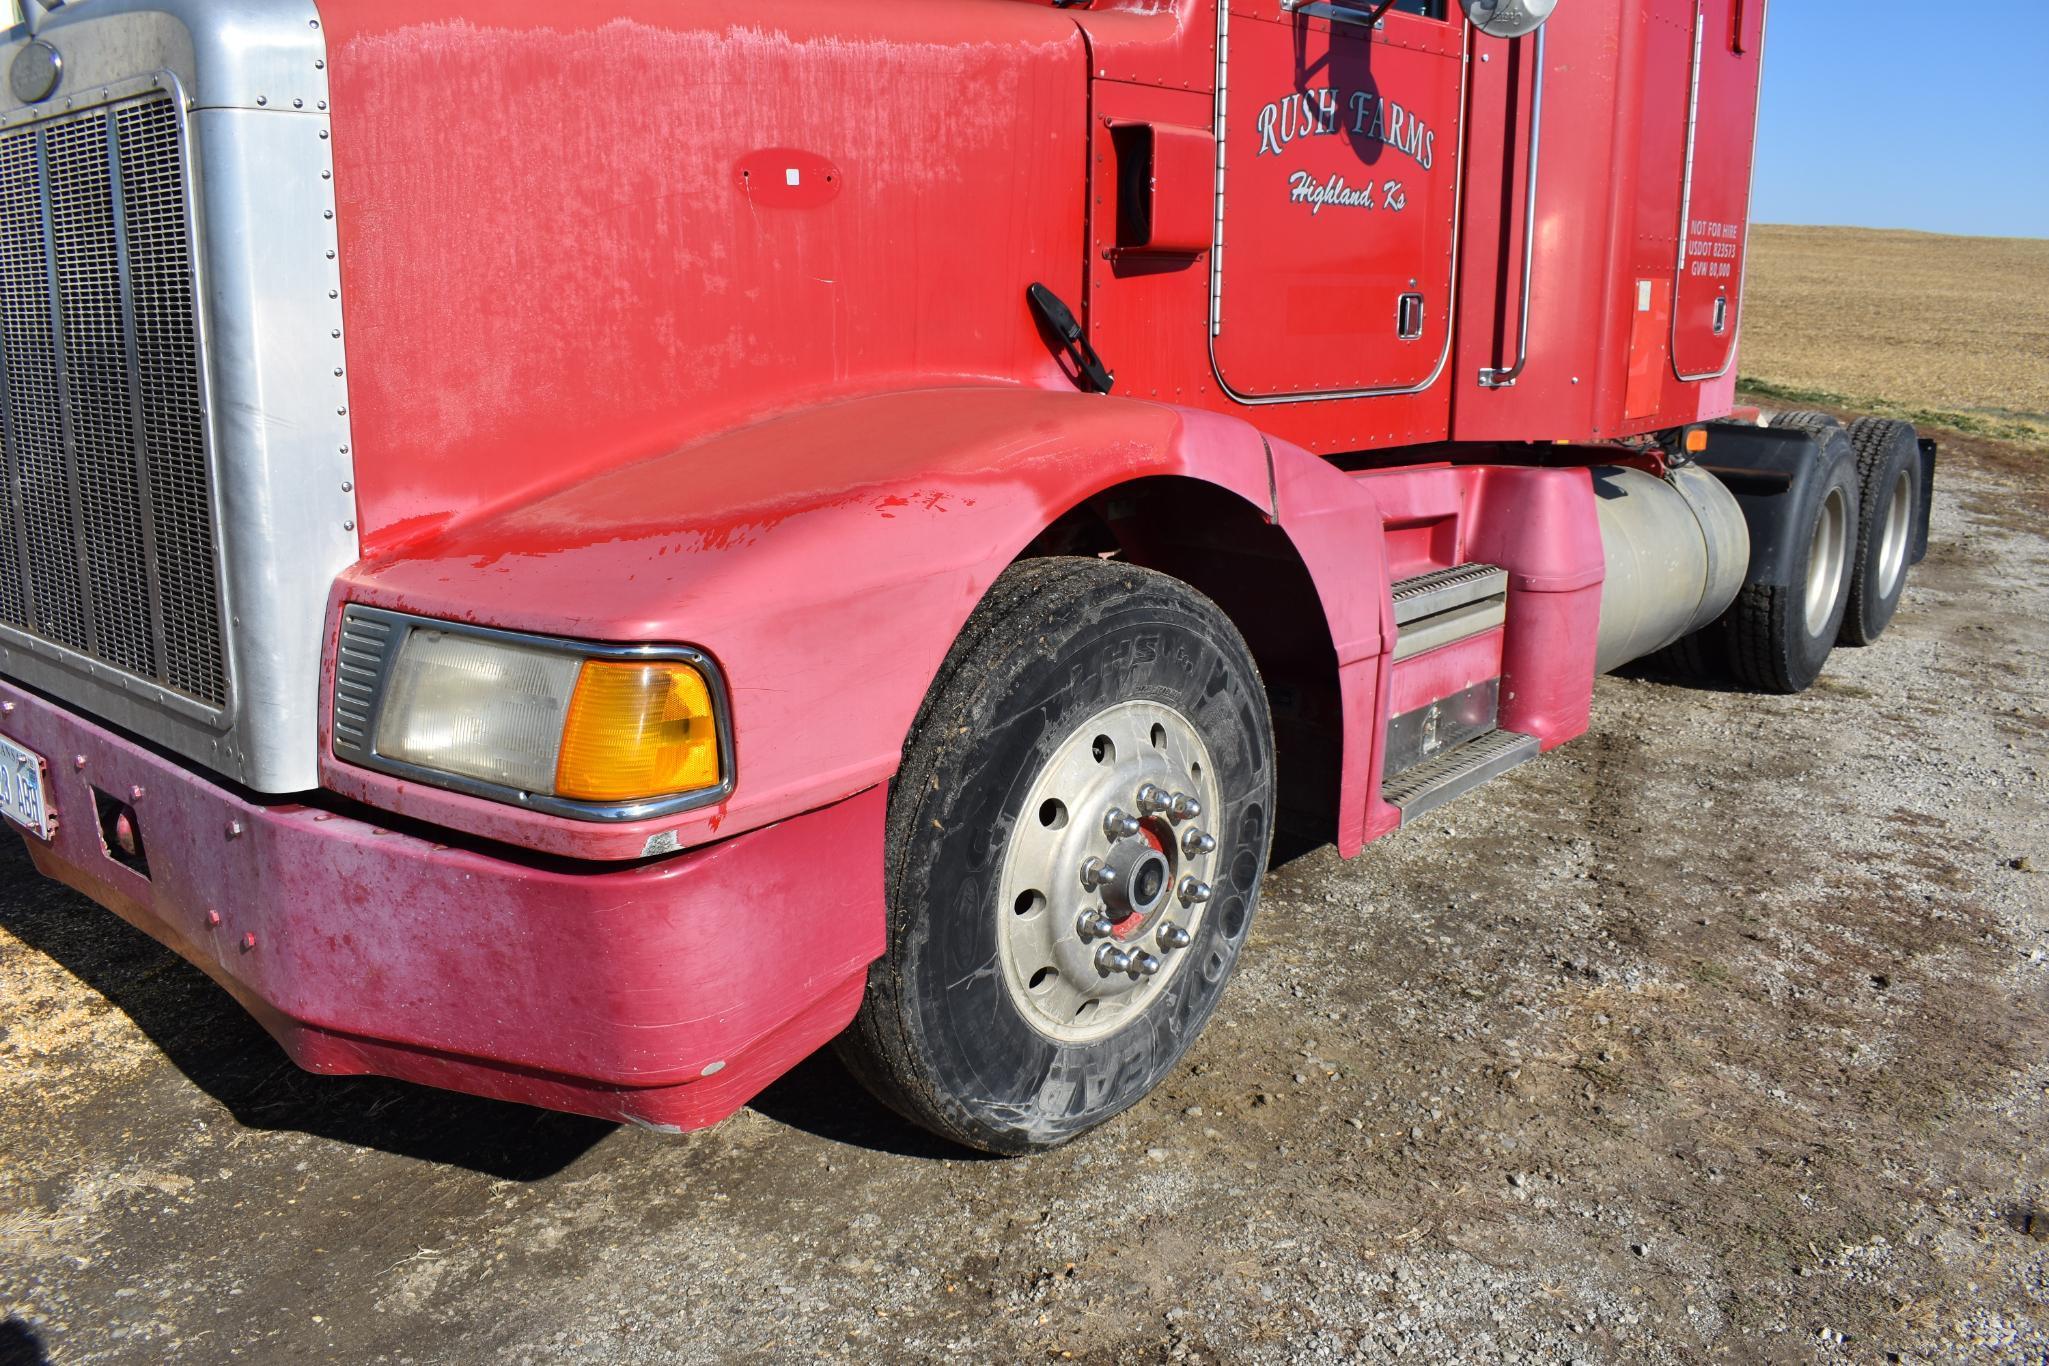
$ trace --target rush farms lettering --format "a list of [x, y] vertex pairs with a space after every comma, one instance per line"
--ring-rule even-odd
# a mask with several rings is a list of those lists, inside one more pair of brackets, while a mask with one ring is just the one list
[[1412, 158], [1425, 170], [1433, 168], [1435, 134], [1426, 122], [1391, 100], [1365, 91], [1346, 93], [1329, 86], [1294, 93], [1265, 106], [1258, 115], [1259, 155], [1279, 155], [1294, 139], [1342, 133], [1379, 142]]

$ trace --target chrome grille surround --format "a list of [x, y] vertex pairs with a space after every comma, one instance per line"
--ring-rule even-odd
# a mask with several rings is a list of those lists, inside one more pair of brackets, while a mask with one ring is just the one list
[[[5, 163], [9, 148], [54, 155], [82, 189], [54, 204], [49, 234], [0, 195], [0, 333], [14, 328], [25, 359], [19, 375], [0, 374], [0, 393], [33, 395], [22, 422], [8, 422], [33, 463], [6, 462], [18, 486], [6, 486], [0, 555], [33, 555], [37, 576], [0, 577], [0, 673], [258, 791], [284, 794], [318, 786], [322, 655], [333, 583], [359, 556], [324, 26], [313, 0], [94, 0], [49, 11], [37, 36], [63, 58], [56, 91], [27, 105], [0, 81], [0, 187], [27, 169]], [[94, 228], [92, 205], [149, 203], [169, 173], [180, 177], [192, 250], [191, 308], [162, 273], [177, 238], [161, 214]], [[125, 432], [127, 478], [117, 455], [73, 492], [77, 442], [109, 452]], [[58, 275], [52, 336], [38, 349], [35, 269]], [[207, 459], [165, 471], [133, 451], [191, 450], [198, 441]], [[166, 158], [158, 98], [168, 100], [183, 141], [183, 163]], [[75, 313], [86, 350], [77, 363], [57, 353], [64, 314]], [[0, 35], [0, 66], [10, 66], [29, 38], [22, 27]], [[90, 129], [101, 131], [107, 179], [99, 180]], [[34, 630], [7, 624], [29, 619], [25, 583], [38, 595]], [[87, 249], [52, 252], [61, 230]], [[209, 557], [217, 616], [205, 611]], [[62, 557], [67, 537], [92, 553]]]
[[156, 79], [144, 93], [0, 131], [0, 410], [6, 478], [0, 485], [0, 626], [35, 644], [53, 645], [161, 686], [212, 715], [230, 703], [198, 304], [198, 289], [182, 103], [172, 82]]

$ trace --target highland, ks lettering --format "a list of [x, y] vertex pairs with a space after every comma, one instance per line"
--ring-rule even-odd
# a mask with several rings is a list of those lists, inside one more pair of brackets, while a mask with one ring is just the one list
[[1398, 180], [1388, 180], [1380, 187], [1378, 201], [1373, 183], [1356, 188], [1342, 175], [1334, 174], [1320, 181], [1309, 171], [1297, 170], [1289, 175], [1290, 202], [1309, 206], [1311, 216], [1319, 214], [1325, 206], [1371, 210], [1382, 207], [1398, 213], [1406, 208], [1406, 193]]

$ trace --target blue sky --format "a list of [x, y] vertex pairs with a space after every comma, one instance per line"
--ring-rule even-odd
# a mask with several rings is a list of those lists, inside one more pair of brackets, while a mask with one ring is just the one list
[[1906, 228], [1975, 235], [2049, 237], [2049, 14], [2034, 6], [1927, 0], [1771, 0], [1754, 215], [1761, 222]]

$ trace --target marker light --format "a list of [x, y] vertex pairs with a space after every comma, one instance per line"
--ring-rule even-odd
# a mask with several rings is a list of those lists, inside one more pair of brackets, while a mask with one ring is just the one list
[[555, 795], [574, 800], [620, 803], [716, 787], [721, 779], [716, 717], [710, 690], [702, 674], [686, 663], [594, 660], [584, 663], [563, 729], [554, 785]]

